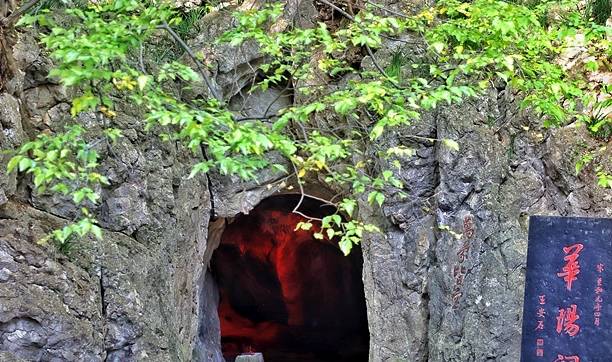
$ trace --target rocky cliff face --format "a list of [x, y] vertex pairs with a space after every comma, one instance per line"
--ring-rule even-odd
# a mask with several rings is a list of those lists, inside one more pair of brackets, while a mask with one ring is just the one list
[[[521, 315], [529, 214], [611, 216], [612, 193], [596, 186], [594, 180], [575, 176], [573, 163], [582, 148], [594, 142], [582, 127], [569, 126], [553, 130], [542, 130], [538, 119], [518, 111], [513, 94], [505, 89], [492, 89], [487, 96], [470, 100], [459, 106], [438, 109], [409, 130], [396, 130], [385, 135], [382, 142], [416, 148], [416, 155], [402, 160], [402, 171], [399, 175], [410, 197], [404, 201], [389, 191], [385, 208], [373, 211], [363, 202], [360, 208], [365, 217], [384, 227], [384, 233], [369, 236], [362, 246], [364, 258], [363, 279], [368, 310], [371, 361], [515, 361], [519, 359]], [[215, 283], [207, 276], [206, 267], [226, 222], [233, 216], [247, 211], [278, 188], [264, 186], [278, 180], [278, 175], [263, 174], [259, 184], [244, 184], [214, 175], [187, 180], [188, 171], [197, 158], [175, 144], [161, 142], [155, 134], [145, 132], [139, 111], [124, 103], [114, 125], [124, 129], [126, 135], [115, 144], [101, 144], [102, 168], [111, 180], [96, 214], [105, 230], [104, 241], [85, 240], [67, 257], [35, 242], [47, 232], [73, 219], [76, 212], [64, 198], [33, 193], [30, 178], [5, 173], [8, 156], [1, 154], [0, 171], [0, 361], [156, 361], [221, 360]], [[57, 131], [66, 120], [70, 93], [46, 78], [50, 65], [29, 33], [18, 33], [12, 41], [11, 50], [17, 69], [0, 83], [0, 148], [10, 149], [46, 130]], [[251, 66], [263, 60], [254, 45], [242, 47], [210, 46], [210, 40], [230, 26], [230, 15], [222, 11], [202, 19], [204, 32], [191, 45], [213, 55], [215, 84], [236, 109], [247, 115], [259, 115], [267, 110], [259, 106], [276, 100], [278, 108], [287, 104], [275, 89], [242, 97], [241, 91], [255, 75]], [[284, 18], [300, 21], [317, 14], [312, 2], [292, 2]], [[456, 153], [405, 135], [410, 134], [458, 140], [462, 150]], [[96, 117], [84, 115], [80, 120], [94, 131], [101, 127]], [[206, 91], [194, 89], [193, 98]]]
[[[123, 104], [123, 112], [115, 120], [118, 126], [126, 130], [126, 136], [113, 145], [107, 144], [98, 146], [104, 160], [101, 167], [111, 180], [111, 187], [103, 191], [105, 201], [98, 207], [97, 216], [106, 231], [104, 241], [84, 240], [73, 250], [69, 258], [36, 243], [45, 233], [74, 219], [75, 211], [68, 200], [46, 194], [33, 194], [29, 177], [18, 178], [5, 172], [8, 155], [4, 155], [0, 175], [1, 194], [0, 203], [0, 349], [9, 355], [27, 360], [60, 361], [190, 360], [199, 327], [199, 301], [204, 270], [202, 263], [205, 251], [211, 207], [207, 178], [186, 179], [195, 159], [190, 153], [169, 143], [162, 143], [156, 136], [144, 131], [138, 112]], [[13, 148], [39, 132], [59, 130], [68, 116], [67, 94], [62, 88], [45, 78], [50, 64], [42, 55], [34, 40], [26, 33], [18, 34], [12, 50], [18, 69], [0, 97], [1, 149]], [[81, 119], [93, 132], [100, 127], [95, 118], [86, 116]]]
[[457, 139], [462, 147], [458, 153], [401, 138], [401, 132], [387, 138], [388, 142], [417, 148], [417, 156], [405, 162], [405, 171], [401, 175], [412, 197], [409, 201], [396, 201], [383, 208], [383, 218], [387, 226], [385, 238], [375, 236], [364, 245], [364, 278], [371, 330], [386, 331], [371, 334], [371, 360], [464, 361], [517, 361], [520, 357], [521, 319], [527, 245], [528, 216], [534, 215], [611, 216], [612, 193], [594, 185], [596, 181], [574, 177], [573, 162], [580, 150], [579, 144], [592, 142], [583, 127], [570, 126], [555, 130], [544, 130], [539, 127], [539, 119], [517, 113], [512, 95], [506, 90], [491, 90], [490, 95], [453, 108], [438, 110], [417, 133], [424, 136]]

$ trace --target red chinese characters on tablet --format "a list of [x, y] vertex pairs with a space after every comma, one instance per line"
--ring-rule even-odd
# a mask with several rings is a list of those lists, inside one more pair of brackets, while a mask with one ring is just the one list
[[604, 291], [603, 284], [603, 279], [602, 274], [605, 267], [603, 263], [599, 263], [596, 268], [598, 275], [596, 281], [596, 286], [594, 290], [595, 294], [594, 305], [594, 326], [599, 327], [601, 323], [603, 301], [603, 297], [602, 295]]
[[563, 309], [564, 308], [559, 309], [559, 313], [557, 317], [557, 323], [556, 330], [558, 334], [565, 333], [572, 337], [577, 335], [580, 331], [580, 326], [575, 322], [580, 318], [577, 312], [577, 304], [571, 304], [570, 307]]
[[576, 280], [578, 275], [580, 272], [580, 265], [578, 259], [580, 253], [584, 247], [582, 243], [578, 243], [573, 245], [569, 246], [563, 248], [563, 252], [567, 255], [563, 258], [566, 263], [561, 272], [557, 272], [557, 276], [561, 277], [565, 281], [567, 290], [572, 291], [572, 283]]
[[566, 356], [559, 354], [558, 355], [554, 362], [580, 362], [580, 357], [578, 356]]
[[[538, 295], [539, 306], [536, 314], [537, 318], [536, 323], [537, 321], [536, 331], [537, 329], [541, 334], [544, 329], [544, 324], [546, 312], [544, 307], [546, 303], [546, 295]], [[544, 345], [545, 343], [544, 338], [536, 338], [536, 357], [544, 357]]]
[[527, 265], [521, 351], [521, 362], [612, 362], [612, 315], [609, 308], [612, 304], [611, 293], [612, 289], [607, 285], [612, 275], [612, 218], [556, 217], [537, 216], [530, 218]]

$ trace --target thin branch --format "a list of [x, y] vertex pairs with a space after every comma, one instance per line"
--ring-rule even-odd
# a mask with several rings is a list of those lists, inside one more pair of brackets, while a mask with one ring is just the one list
[[272, 114], [274, 115], [266, 116], [250, 116], [239, 118], [234, 119], [235, 122], [241, 122], [249, 120], [269, 120], [272, 118], [277, 116], [277, 114]]
[[403, 89], [400, 87], [396, 84], [396, 80], [393, 79], [388, 75], [386, 73], [382, 68], [375, 57], [373, 52], [370, 47], [366, 44], [365, 47], [368, 54], [370, 56], [375, 67], [383, 76], [389, 80], [394, 87], [398, 89]]
[[309, 197], [328, 203], [326, 200], [321, 199], [308, 195], [304, 192], [303, 186], [298, 175], [298, 171], [294, 163], [292, 162], [291, 162], [296, 176], [296, 180], [298, 184], [298, 186], [300, 190], [300, 199], [292, 211], [292, 213], [294, 213], [304, 217], [310, 220], [314, 220], [321, 221], [322, 223], [322, 219], [306, 215], [298, 210], [306, 196]]
[[411, 41], [395, 37], [389, 36], [384, 34], [380, 34], [381, 37], [391, 41], [394, 41], [406, 44], [417, 45], [423, 45], [423, 41]]
[[367, 0], [364, 0], [365, 3], [372, 5], [378, 8], [379, 9], [389, 13], [406, 19], [409, 18], [407, 15], [394, 10], [388, 8], [380, 4], [375, 3]]
[[292, 213], [294, 213], [304, 217], [310, 220], [322, 221], [322, 219], [307, 215], [299, 211], [298, 210], [302, 203], [305, 197], [308, 197], [320, 201], [325, 204], [336, 207], [338, 206], [327, 200], [311, 195], [305, 193], [303, 186], [298, 175], [298, 171], [294, 163], [291, 162], [296, 178], [297, 183], [300, 190], [300, 198], [298, 202], [294, 208], [293, 207]]
[[335, 207], [337, 207], [337, 204], [323, 198], [317, 197], [315, 196], [310, 194], [304, 193], [304, 196], [312, 199], [317, 200], [323, 203], [323, 204]]
[[191, 49], [177, 33], [169, 26], [167, 22], [162, 22], [164, 23], [157, 28], [162, 29], [168, 32], [171, 36], [187, 53], [195, 64], [198, 70], [202, 76], [207, 86], [211, 93], [217, 100], [222, 101], [222, 97], [218, 94], [214, 88], [213, 88], [211, 80], [207, 72], [203, 68], [200, 62], [195, 55]]
[[[389, 80], [394, 87], [398, 89], [402, 89], [396, 82], [393, 78], [389, 77], [384, 70], [380, 65], [377, 60], [372, 50], [369, 45], [365, 44], [365, 48], [369, 56], [370, 56], [375, 67], [383, 76]], [[327, 0], [318, 0], [318, 1], [327, 5], [331, 7], [348, 19], [355, 22], [355, 17], [354, 17], [336, 5], [332, 3]]]
[[291, 173], [284, 177], [270, 183], [267, 185], [280, 184], [278, 183], [282, 184], [283, 183], [295, 175], [295, 173]]
[[309, 216], [299, 211], [291, 211], [294, 213], [306, 218], [310, 221], [314, 221], [313, 220], [322, 222], [323, 220], [322, 218], [312, 217], [314, 216]]
[[[266, 109], [263, 114], [263, 116], [267, 115], [271, 108], [281, 97], [285, 96], [285, 92], [287, 92], [290, 88], [290, 84], [288, 81], [284, 89], [277, 95], [273, 101], [269, 103]], [[290, 93], [289, 95], [286, 96], [290, 96]]]
[[332, 3], [327, 0], [318, 0], [318, 1], [327, 5], [331, 7], [337, 11], [345, 17], [352, 21], [355, 21], [355, 18], [347, 12], [336, 5]]
[[144, 47], [142, 43], [140, 44], [139, 55], [139, 64], [140, 70], [144, 73], [146, 73], [145, 65], [144, 64], [144, 59], [143, 57]]
[[414, 135], [401, 135], [404, 137], [411, 138], [428, 141], [429, 142], [438, 142], [442, 141], [442, 139], [426, 137]]
[[342, 196], [343, 196], [343, 192], [340, 192], [338, 193], [331, 198], [330, 201], [331, 202], [333, 203], [336, 198]]
[[304, 138], [305, 142], [309, 143], [309, 139], [308, 134], [306, 131], [305, 126], [299, 121], [294, 121], [293, 123], [297, 124], [302, 132], [302, 134]]
[[5, 18], [0, 20], [0, 28], [3, 28], [9, 26], [7, 25], [12, 25], [13, 22], [18, 18], [29, 10], [41, 0], [31, 0], [25, 4]]
[[[296, 175], [296, 178], [298, 186], [300, 190], [300, 198], [298, 202], [292, 211], [294, 213], [299, 213], [297, 210], [298, 210], [302, 203], [305, 195], [304, 192], [303, 186], [300, 180], [299, 173], [295, 164], [291, 161], [292, 166]], [[302, 213], [299, 214], [304, 216]]]

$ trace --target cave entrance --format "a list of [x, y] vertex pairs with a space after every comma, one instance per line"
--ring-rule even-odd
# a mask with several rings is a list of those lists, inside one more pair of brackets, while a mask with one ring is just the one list
[[[306, 219], [291, 211], [299, 201], [299, 195], [280, 195], [265, 199], [247, 215], [239, 215], [224, 231], [218, 249], [214, 252], [211, 263], [212, 273], [219, 290], [219, 313], [222, 350], [227, 361], [233, 361], [238, 354], [261, 351], [266, 362], [296, 361], [307, 362], [367, 361], [369, 340], [364, 292], [361, 275], [363, 261], [360, 248], [354, 248], [348, 257], [343, 256], [335, 240], [318, 240], [313, 238], [312, 231], [294, 231], [296, 224]], [[313, 199], [304, 198], [299, 211], [307, 215], [319, 218], [334, 212], [333, 208]]]

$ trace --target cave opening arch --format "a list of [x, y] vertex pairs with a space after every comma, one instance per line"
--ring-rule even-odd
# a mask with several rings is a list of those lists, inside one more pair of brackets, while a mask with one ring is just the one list
[[318, 240], [313, 237], [313, 231], [295, 230], [297, 223], [306, 219], [292, 210], [299, 202], [301, 214], [319, 218], [334, 213], [334, 208], [314, 199], [294, 194], [284, 194], [266, 198], [247, 214], [239, 214], [222, 232], [219, 245], [212, 255], [210, 266], [211, 276], [218, 290], [218, 314], [223, 355], [227, 361], [233, 361], [237, 355], [250, 352], [262, 352], [266, 362], [285, 361], [323, 362], [330, 361], [367, 361], [369, 338], [364, 291], [361, 275], [363, 262], [360, 248], [354, 248], [348, 257], [343, 256], [335, 240]]

